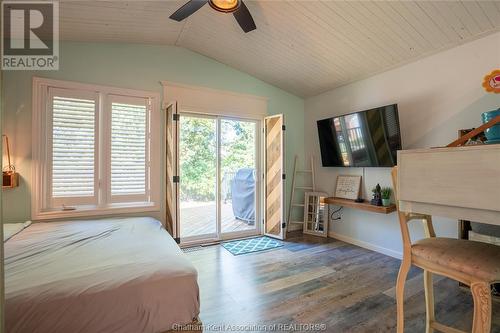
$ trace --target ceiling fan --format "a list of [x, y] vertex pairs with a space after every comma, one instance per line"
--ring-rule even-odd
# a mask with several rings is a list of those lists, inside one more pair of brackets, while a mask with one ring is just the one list
[[211, 7], [217, 11], [225, 13], [233, 13], [233, 15], [242, 29], [246, 33], [256, 29], [255, 23], [247, 7], [242, 0], [190, 0], [170, 16], [170, 19], [177, 21], [181, 21], [193, 14], [208, 2]]

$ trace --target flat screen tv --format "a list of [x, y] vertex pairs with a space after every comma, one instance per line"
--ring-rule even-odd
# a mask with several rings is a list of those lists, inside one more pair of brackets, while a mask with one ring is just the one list
[[317, 121], [322, 163], [323, 167], [391, 167], [397, 164], [397, 150], [401, 150], [401, 140], [397, 104], [367, 110]]

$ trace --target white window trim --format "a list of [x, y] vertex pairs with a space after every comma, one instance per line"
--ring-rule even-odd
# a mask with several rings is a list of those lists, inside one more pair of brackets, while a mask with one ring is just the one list
[[[31, 215], [33, 220], [45, 220], [49, 219], [107, 215], [159, 211], [161, 206], [161, 183], [157, 181], [160, 177], [161, 145], [161, 120], [159, 104], [160, 100], [160, 94], [154, 92], [128, 89], [66, 81], [33, 77], [32, 110], [32, 171], [31, 194]], [[47, 101], [49, 87], [67, 89], [84, 90], [101, 94], [100, 103], [105, 103], [104, 95], [115, 95], [146, 98], [151, 99], [150, 140], [149, 152], [150, 156], [150, 202], [131, 202], [113, 203], [84, 206], [76, 206], [77, 210], [65, 211], [58, 209], [49, 210], [43, 208], [50, 206], [46, 203], [48, 196], [45, 192], [47, 188], [45, 175], [51, 170], [46, 160], [46, 149], [45, 145], [50, 135], [50, 120], [47, 116], [48, 106], [42, 104]], [[102, 125], [98, 130], [100, 131], [98, 137], [102, 137]], [[100, 184], [100, 187], [107, 186], [107, 184]], [[104, 105], [97, 106], [102, 110]], [[101, 181], [110, 181], [101, 178]]]
[[264, 97], [209, 88], [183, 84], [167, 81], [161, 81], [163, 88], [163, 97], [165, 102], [169, 102], [176, 101], [177, 107], [179, 111], [206, 114], [252, 119], [263, 119], [267, 114], [268, 99]]

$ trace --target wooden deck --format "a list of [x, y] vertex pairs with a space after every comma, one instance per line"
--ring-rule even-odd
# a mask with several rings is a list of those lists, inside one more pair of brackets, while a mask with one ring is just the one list
[[[215, 202], [208, 202], [195, 205], [191, 205], [187, 207], [181, 207], [180, 217], [181, 231], [181, 237], [183, 238], [192, 236], [209, 234], [216, 232], [216, 207]], [[223, 233], [234, 232], [238, 231], [251, 230], [255, 228], [254, 224], [248, 224], [241, 220], [236, 219], [233, 214], [231, 203], [229, 200], [226, 204], [221, 205], [221, 225]]]

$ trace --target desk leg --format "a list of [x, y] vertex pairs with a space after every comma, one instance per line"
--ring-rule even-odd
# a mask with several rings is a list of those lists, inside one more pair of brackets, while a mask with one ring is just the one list
[[424, 270], [424, 288], [425, 292], [426, 312], [426, 333], [434, 333], [434, 329], [430, 325], [435, 321], [434, 298], [434, 294], [433, 277], [431, 271]]

